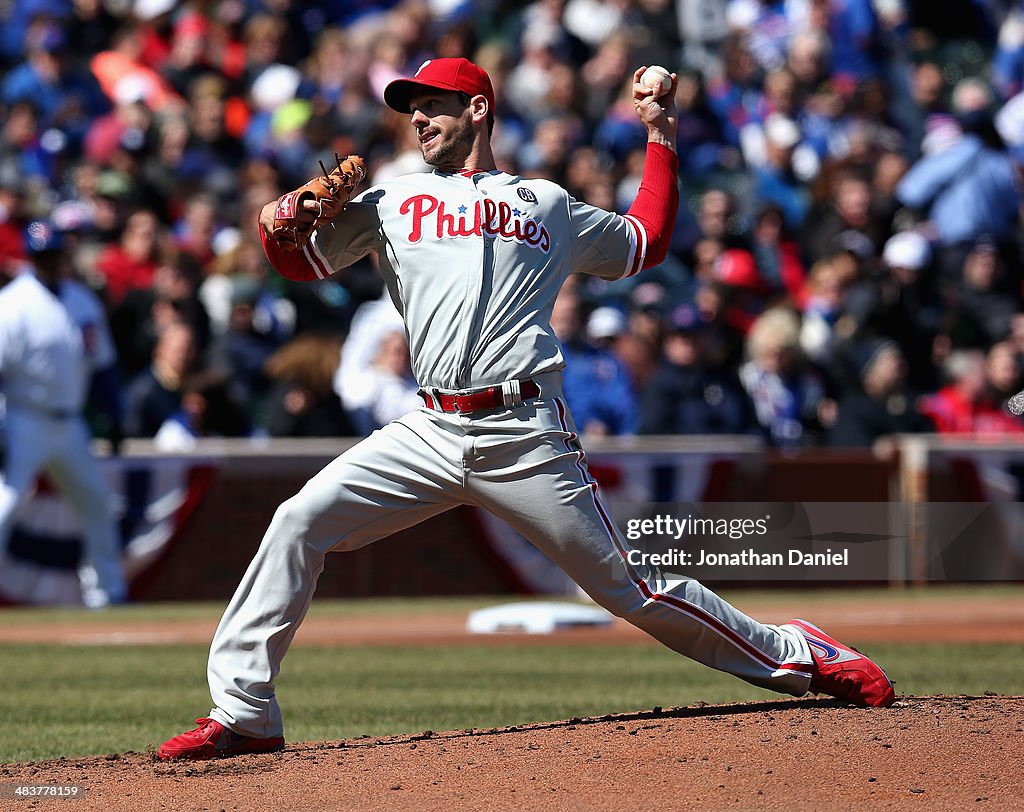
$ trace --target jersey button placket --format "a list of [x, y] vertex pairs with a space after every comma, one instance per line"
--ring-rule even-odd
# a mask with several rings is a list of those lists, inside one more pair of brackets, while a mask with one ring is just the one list
[[[486, 232], [481, 228], [480, 241], [470, 240], [466, 244], [474, 246], [476, 250], [470, 255], [467, 251], [467, 262], [465, 267], [466, 281], [466, 291], [463, 311], [464, 315], [460, 327], [461, 334], [459, 342], [461, 349], [457, 371], [457, 378], [459, 387], [468, 387], [473, 385], [471, 378], [471, 359], [474, 348], [474, 331], [478, 330], [480, 322], [479, 310], [481, 306], [482, 282], [488, 250]], [[483, 197], [487, 193], [479, 187], [478, 180], [486, 178], [486, 175], [477, 174], [471, 179], [467, 179], [473, 192], [472, 205], [479, 206], [483, 218]]]

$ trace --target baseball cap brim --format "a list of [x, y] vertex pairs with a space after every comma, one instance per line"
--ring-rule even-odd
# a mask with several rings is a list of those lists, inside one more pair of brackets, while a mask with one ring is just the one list
[[448, 58], [428, 59], [420, 67], [413, 76], [395, 79], [386, 86], [383, 94], [385, 103], [391, 108], [401, 113], [411, 114], [410, 103], [411, 97], [416, 93], [426, 91], [464, 92], [470, 96], [482, 95], [488, 100], [492, 113], [494, 105], [494, 95], [489, 76], [483, 69], [464, 58]]
[[465, 92], [461, 88], [438, 81], [425, 82], [412, 79], [396, 79], [386, 86], [384, 93], [384, 101], [391, 109], [404, 114], [411, 114], [410, 99], [417, 91], [441, 90], [455, 92]]

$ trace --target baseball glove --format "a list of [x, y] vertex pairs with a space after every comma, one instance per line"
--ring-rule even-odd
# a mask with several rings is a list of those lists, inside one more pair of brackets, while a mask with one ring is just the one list
[[[329, 172], [321, 161], [320, 165], [323, 174], [312, 179], [302, 186], [280, 197], [276, 204], [273, 217], [273, 226], [268, 236], [286, 250], [298, 250], [308, 242], [314, 229], [338, 215], [351, 199], [355, 188], [365, 177], [365, 163], [362, 157], [353, 154], [343, 160], [336, 153], [335, 158], [337, 166]], [[312, 208], [305, 205], [307, 201], [315, 201], [316, 207]]]

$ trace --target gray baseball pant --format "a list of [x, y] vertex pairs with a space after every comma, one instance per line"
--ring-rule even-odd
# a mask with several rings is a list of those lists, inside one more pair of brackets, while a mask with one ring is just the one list
[[353, 550], [462, 504], [480, 506], [508, 522], [566, 571], [595, 602], [647, 632], [668, 647], [695, 660], [772, 690], [799, 696], [808, 690], [812, 657], [803, 636], [793, 627], [761, 624], [742, 613], [694, 580], [667, 580], [655, 570], [623, 563], [629, 547], [611, 522], [587, 471], [569, 410], [554, 385], [542, 384], [542, 398], [508, 409], [468, 417], [419, 409], [385, 426], [331, 462], [279, 508], [219, 625], [209, 655], [208, 677], [214, 705], [211, 716], [237, 732], [256, 737], [282, 736], [283, 725], [274, 685], [283, 658], [308, 608], [328, 552]]

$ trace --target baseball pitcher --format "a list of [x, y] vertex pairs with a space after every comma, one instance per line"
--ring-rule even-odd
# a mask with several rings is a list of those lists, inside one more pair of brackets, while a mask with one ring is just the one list
[[307, 610], [327, 553], [356, 549], [460, 504], [476, 505], [503, 518], [559, 564], [596, 602], [683, 654], [753, 683], [792, 695], [821, 691], [861, 705], [887, 705], [893, 701], [892, 685], [877, 665], [801, 620], [775, 627], [754, 621], [693, 580], [667, 580], [659, 570], [628, 564], [628, 548], [602, 502], [561, 390], [562, 354], [548, 322], [556, 295], [569, 274], [585, 273], [616, 281], [664, 260], [677, 208], [675, 74], [663, 95], [640, 81], [644, 68], [634, 73], [634, 109], [649, 133], [643, 181], [627, 215], [612, 213], [578, 202], [554, 182], [513, 176], [496, 168], [489, 140], [495, 102], [489, 75], [466, 59], [427, 60], [412, 78], [395, 80], [385, 90], [385, 102], [410, 117], [424, 159], [435, 171], [395, 178], [348, 198], [364, 171], [360, 160], [352, 157], [263, 209], [259, 223], [267, 255], [278, 272], [292, 280], [320, 280], [376, 251], [389, 294], [403, 318], [423, 406], [373, 433], [327, 466], [278, 509], [215, 634], [207, 667], [214, 708], [195, 728], [168, 741], [157, 750], [160, 758], [199, 758], [279, 749], [285, 743], [274, 683], [283, 658]]

